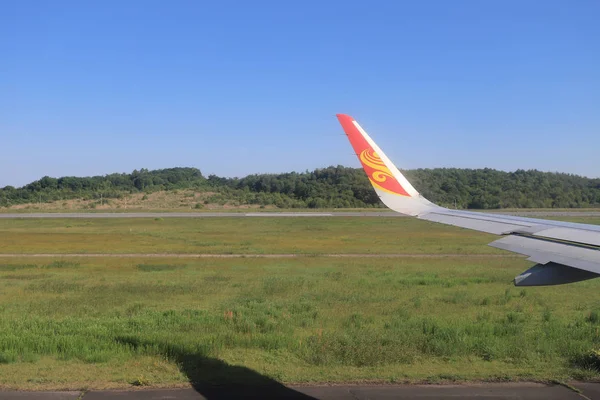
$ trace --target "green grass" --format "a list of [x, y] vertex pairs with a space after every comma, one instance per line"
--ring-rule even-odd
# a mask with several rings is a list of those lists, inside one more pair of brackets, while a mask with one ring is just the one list
[[[184, 219], [0, 220], [0, 253], [25, 253], [22, 257], [0, 257], [0, 387], [22, 389], [75, 389], [144, 386], [183, 386], [191, 382], [202, 383], [263, 382], [270, 379], [288, 383], [317, 382], [435, 382], [476, 380], [543, 380], [594, 379], [600, 376], [600, 279], [563, 286], [519, 289], [512, 286], [511, 279], [531, 265], [520, 257], [496, 257], [504, 252], [485, 246], [496, 237], [408, 218], [337, 218]], [[314, 257], [288, 258], [150, 258], [142, 253], [177, 253], [306, 254]], [[136, 257], [27, 258], [27, 253], [136, 253]], [[333, 253], [375, 254], [411, 253], [424, 257], [374, 258], [335, 258], [318, 256]], [[599, 218], [569, 218], [580, 222], [599, 223]], [[426, 254], [459, 254], [433, 258]]]
[[46, 253], [207, 253], [273, 254], [292, 253], [312, 254], [335, 253], [375, 254], [386, 253], [437, 254], [504, 254], [499, 250], [486, 246], [494, 236], [432, 223], [411, 218], [347, 217], [324, 217], [298, 218], [211, 218], [121, 219], [16, 219], [0, 220], [0, 253], [18, 253], [23, 254]]
[[[464, 258], [336, 259], [317, 257], [294, 259], [198, 259], [100, 258], [43, 260], [23, 258], [0, 260], [0, 387], [30, 389], [98, 388], [143, 386], [182, 386], [191, 380], [212, 383], [265, 376], [283, 382], [428, 382], [474, 380], [564, 380], [572, 378], [588, 379], [598, 377], [600, 336], [600, 281], [595, 280], [557, 287], [519, 289], [511, 286], [511, 279], [529, 265], [525, 260], [510, 258]], [[256, 371], [249, 378], [238, 371]]]
[[[75, 219], [0, 219], [0, 253], [34, 254], [39, 253], [102, 253], [109, 254], [138, 253], [267, 254], [283, 254], [288, 253], [311, 254], [351, 253], [358, 254], [508, 254], [486, 245], [498, 237], [493, 235], [433, 223], [412, 218], [393, 217], [389, 218], [371, 217], [243, 218], [196, 218]], [[600, 218], [571, 217], [559, 219], [600, 225]]]

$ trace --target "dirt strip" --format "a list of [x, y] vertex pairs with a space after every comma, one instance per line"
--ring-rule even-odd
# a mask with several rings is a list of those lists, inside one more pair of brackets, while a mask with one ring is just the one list
[[394, 254], [320, 254], [316, 253], [304, 254], [296, 254], [292, 253], [284, 254], [197, 254], [175, 253], [125, 253], [121, 254], [113, 253], [106, 254], [98, 253], [58, 253], [54, 254], [50, 253], [21, 254], [11, 253], [0, 254], [0, 258], [33, 257], [38, 257], [42, 258], [47, 257], [102, 257], [125, 258], [143, 257], [154, 258], [290, 258], [313, 257], [352, 258], [443, 258], [450, 257], [473, 258], [522, 258], [524, 256], [508, 254], [464, 254], [456, 253], [434, 254], [404, 254], [400, 253]]

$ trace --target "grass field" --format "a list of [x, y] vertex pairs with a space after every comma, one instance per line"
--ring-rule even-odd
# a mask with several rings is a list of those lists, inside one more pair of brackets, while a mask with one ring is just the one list
[[[191, 382], [223, 384], [235, 382], [260, 383], [273, 379], [282, 382], [434, 382], [476, 380], [539, 380], [596, 379], [600, 360], [594, 352], [600, 348], [600, 279], [554, 287], [520, 289], [512, 286], [511, 279], [531, 264], [520, 258], [485, 255], [495, 251], [484, 245], [494, 237], [404, 218], [308, 218], [304, 219], [106, 220], [0, 220], [0, 253], [97, 252], [116, 253], [199, 252], [228, 253], [303, 253], [309, 256], [290, 259], [274, 258], [194, 259], [135, 257], [122, 258], [0, 257], [0, 387], [27, 389], [76, 389], [143, 386], [183, 386]], [[424, 257], [368, 258], [327, 258], [318, 253], [421, 253]], [[465, 254], [433, 258], [425, 254]]]
[[429, 254], [433, 253], [488, 254], [502, 254], [499, 250], [486, 246], [494, 237], [409, 218], [379, 218], [375, 217], [345, 218], [339, 217], [297, 218], [263, 218], [143, 219], [12, 219], [0, 220], [0, 253], [200, 253], [223, 254], [231, 253], [264, 254], [299, 253], [305, 254], [346, 253], [364, 254], [396, 253]]
[[[275, 254], [290, 253], [313, 254], [349, 253], [360, 254], [507, 254], [486, 245], [496, 236], [409, 218], [352, 217], [284, 218], [216, 218], [197, 219], [185, 218], [145, 219], [0, 219], [0, 253], [20, 253], [24, 254], [45, 253], [197, 253], [222, 254]], [[562, 220], [600, 224], [600, 218], [587, 218], [575, 217]]]

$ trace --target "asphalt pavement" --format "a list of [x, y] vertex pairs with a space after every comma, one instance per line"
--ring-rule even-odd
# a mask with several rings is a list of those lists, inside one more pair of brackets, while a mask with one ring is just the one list
[[265, 387], [227, 387], [219, 386], [209, 387], [205, 386], [187, 389], [165, 389], [114, 391], [29, 392], [11, 391], [0, 391], [0, 400], [36, 400], [40, 399], [59, 400], [96, 400], [111, 399], [130, 400], [153, 399], [188, 400], [241, 399], [356, 400], [384, 400], [395, 399], [418, 400], [431, 399], [448, 400], [466, 399], [499, 400], [563, 400], [600, 399], [600, 383], [572, 383], [568, 386], [559, 384], [549, 385], [534, 383], [486, 383], [482, 384], [456, 385], [399, 385], [315, 386], [286, 386], [278, 384]]

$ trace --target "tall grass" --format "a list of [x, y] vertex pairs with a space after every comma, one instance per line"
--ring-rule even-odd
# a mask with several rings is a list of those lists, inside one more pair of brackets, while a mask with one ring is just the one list
[[[10, 268], [0, 269], [0, 386], [28, 387], [27, 377], [41, 373], [45, 380], [34, 387], [58, 387], [88, 367], [96, 371], [84, 385], [126, 385], [153, 370], [149, 383], [174, 384], [186, 378], [174, 373], [185, 355], [200, 355], [242, 365], [287, 382], [375, 379], [436, 380], [451, 376], [457, 379], [547, 379], [598, 376], [595, 352], [600, 346], [600, 305], [595, 297], [600, 283], [593, 280], [566, 286], [515, 290], [509, 280], [528, 266], [523, 260], [446, 258], [442, 259], [337, 259], [314, 257], [299, 259], [216, 259], [188, 260], [168, 259], [158, 264], [149, 259], [81, 259], [68, 263], [23, 259], [11, 259]], [[100, 378], [96, 374], [104, 368], [111, 371]]]

